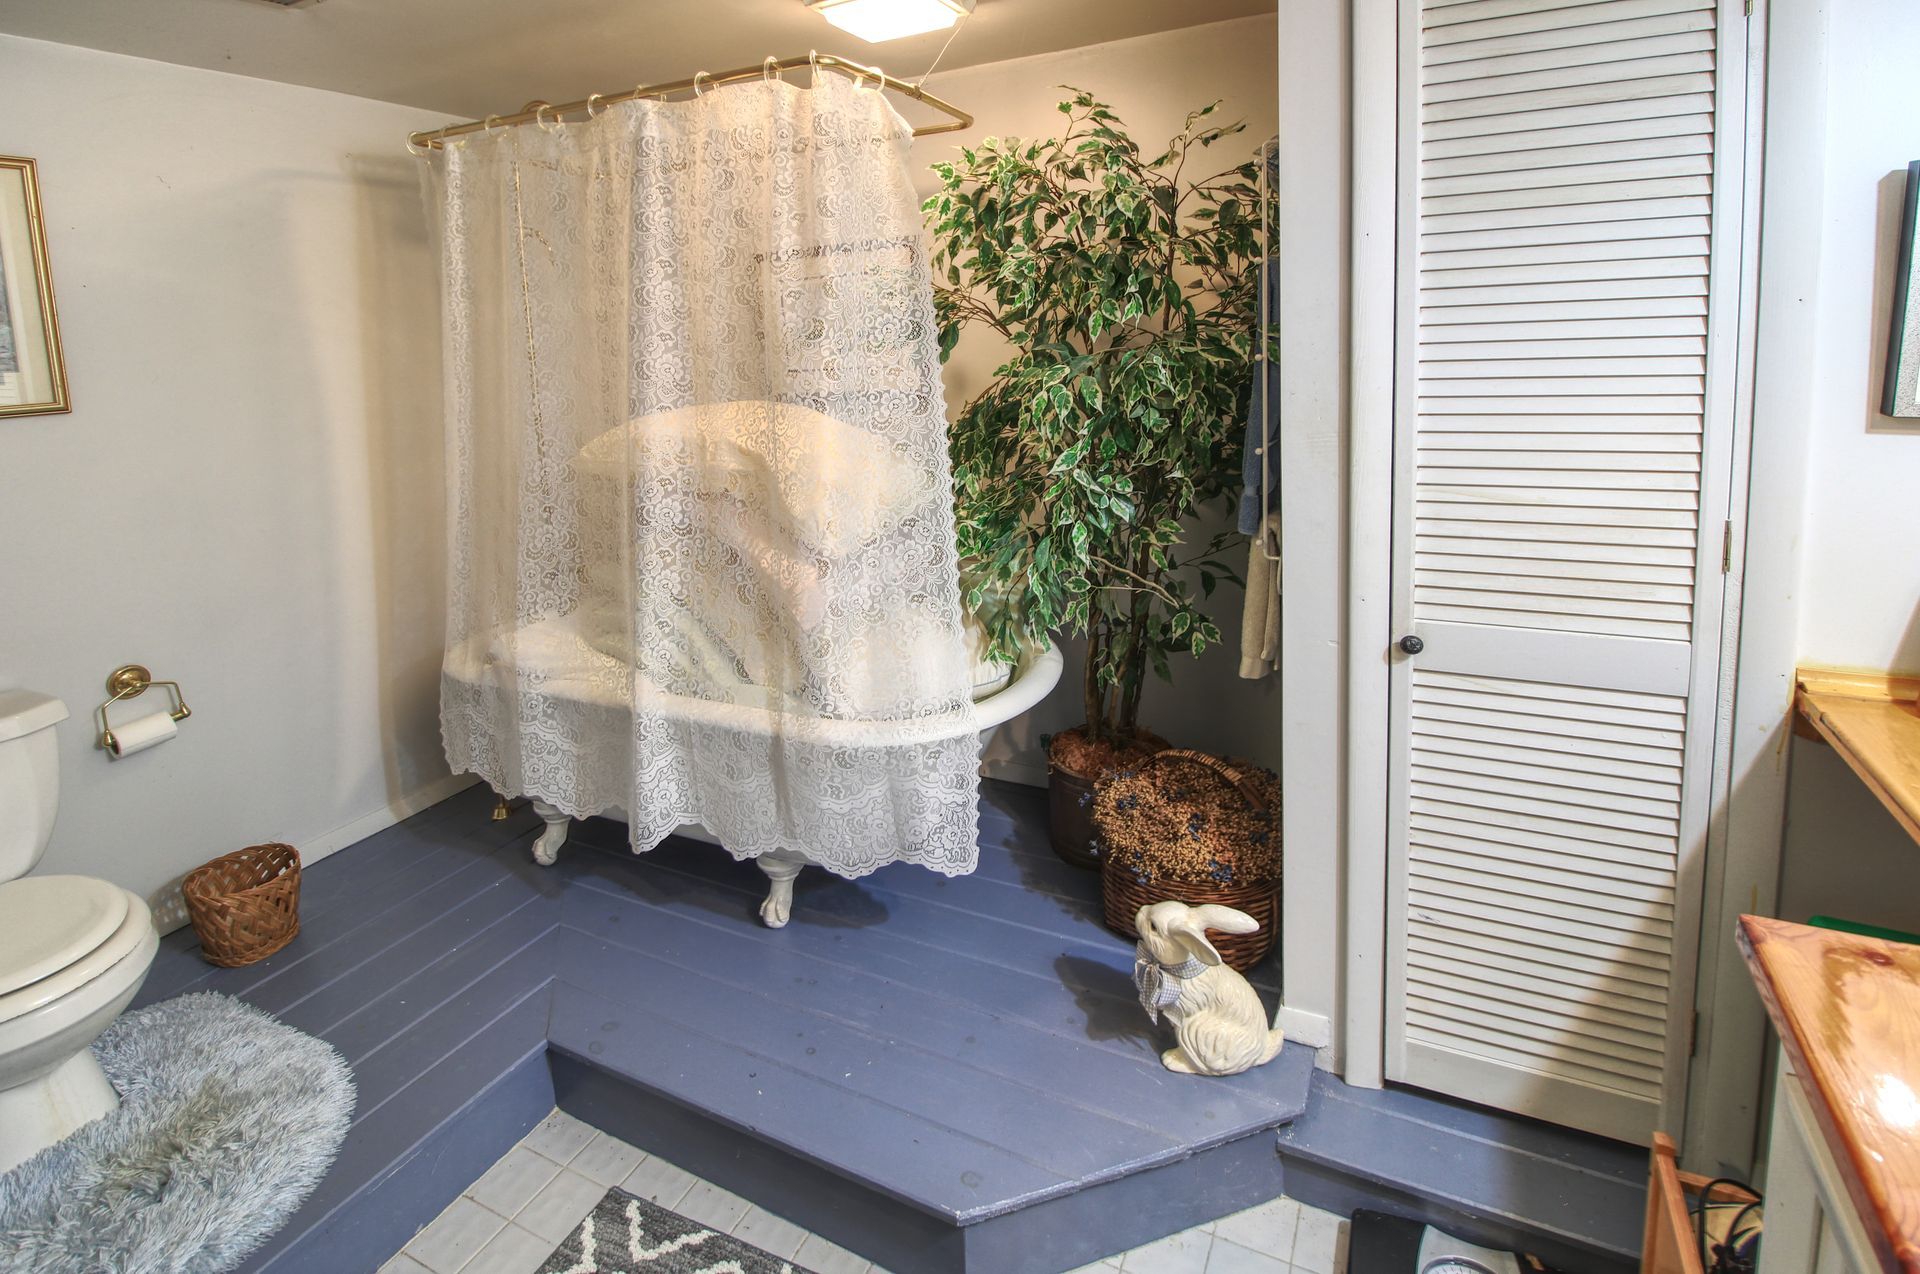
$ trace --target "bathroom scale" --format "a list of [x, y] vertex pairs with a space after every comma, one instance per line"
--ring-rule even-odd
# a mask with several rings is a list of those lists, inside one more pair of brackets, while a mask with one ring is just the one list
[[1352, 1214], [1349, 1241], [1348, 1274], [1532, 1274], [1542, 1268], [1530, 1258], [1524, 1259], [1512, 1252], [1473, 1244], [1423, 1223], [1379, 1211], [1361, 1209]]

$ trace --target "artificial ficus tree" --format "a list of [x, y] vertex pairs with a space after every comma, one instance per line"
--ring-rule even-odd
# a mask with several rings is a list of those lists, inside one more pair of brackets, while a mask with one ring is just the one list
[[1238, 490], [1242, 440], [1258, 334], [1261, 192], [1253, 159], [1199, 179], [1188, 174], [1200, 153], [1245, 129], [1212, 122], [1217, 104], [1195, 111], [1163, 152], [1146, 159], [1112, 111], [1088, 93], [1068, 87], [1063, 135], [1049, 140], [988, 139], [955, 162], [934, 165], [942, 189], [924, 204], [932, 227], [943, 359], [969, 329], [989, 328], [1013, 348], [988, 385], [967, 403], [950, 430], [958, 531], [968, 606], [986, 624], [997, 654], [1010, 659], [1057, 628], [1089, 639], [1085, 687], [1087, 734], [1095, 740], [1133, 736], [1147, 668], [1169, 679], [1171, 654], [1199, 654], [1222, 635], [1196, 604], [1222, 579], [1239, 580], [1222, 556], [1231, 532], [1189, 546], [1185, 518]]

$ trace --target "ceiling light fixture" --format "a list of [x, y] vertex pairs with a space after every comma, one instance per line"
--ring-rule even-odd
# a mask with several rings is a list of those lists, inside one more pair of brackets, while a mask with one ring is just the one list
[[866, 42], [877, 43], [949, 28], [973, 11], [975, 0], [806, 0], [807, 4], [833, 25]]

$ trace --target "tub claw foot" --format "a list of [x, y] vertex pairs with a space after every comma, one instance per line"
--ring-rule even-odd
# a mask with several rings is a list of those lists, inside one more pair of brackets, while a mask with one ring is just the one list
[[785, 926], [790, 921], [794, 881], [806, 860], [802, 857], [781, 852], [770, 852], [757, 858], [756, 863], [770, 881], [769, 891], [760, 908], [761, 919], [767, 927], [777, 929]]
[[546, 824], [546, 828], [537, 839], [533, 847], [533, 859], [541, 865], [551, 867], [557, 860], [558, 854], [567, 839], [571, 821], [571, 817], [548, 803], [535, 799], [531, 803], [533, 809]]

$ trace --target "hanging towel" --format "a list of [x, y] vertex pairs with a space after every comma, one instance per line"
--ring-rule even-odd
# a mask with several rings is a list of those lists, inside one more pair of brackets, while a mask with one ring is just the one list
[[1263, 532], [1250, 540], [1241, 636], [1240, 677], [1257, 680], [1277, 670], [1280, 654], [1280, 626], [1279, 515], [1277, 511], [1269, 514]]

